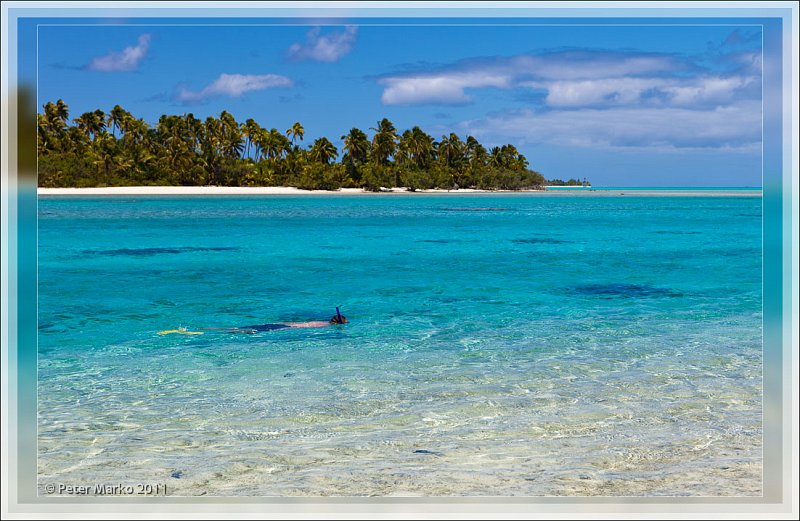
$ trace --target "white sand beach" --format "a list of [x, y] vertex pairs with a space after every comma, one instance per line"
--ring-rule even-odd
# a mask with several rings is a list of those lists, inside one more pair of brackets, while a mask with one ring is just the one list
[[184, 195], [197, 196], [250, 195], [316, 195], [327, 196], [350, 195], [381, 195], [388, 194], [413, 196], [429, 194], [443, 195], [510, 194], [521, 194], [535, 196], [559, 197], [590, 196], [693, 196], [711, 197], [728, 196], [762, 196], [761, 190], [727, 190], [655, 189], [651, 190], [643, 189], [631, 190], [592, 188], [568, 190], [483, 190], [469, 189], [447, 190], [436, 189], [411, 191], [404, 188], [383, 189], [377, 193], [358, 188], [343, 188], [335, 191], [315, 190], [304, 190], [292, 187], [238, 187], [216, 186], [127, 186], [125, 187], [78, 188], [38, 188], [37, 193], [41, 196], [87, 196], [110, 195], [129, 196], [136, 195], [159, 196], [179, 196]]

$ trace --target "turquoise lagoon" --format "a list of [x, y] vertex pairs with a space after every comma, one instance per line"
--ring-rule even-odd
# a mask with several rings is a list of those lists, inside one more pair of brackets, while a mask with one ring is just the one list
[[[38, 473], [40, 492], [49, 483], [167, 484], [168, 495], [343, 496], [531, 496], [554, 495], [649, 496], [757, 496], [762, 494], [762, 274], [760, 197], [626, 197], [426, 194], [402, 196], [40, 197], [38, 213]], [[204, 335], [157, 335], [164, 329], [239, 326], [279, 321], [328, 319], [339, 305], [351, 322], [343, 327], [273, 331], [249, 335], [206, 330]]]

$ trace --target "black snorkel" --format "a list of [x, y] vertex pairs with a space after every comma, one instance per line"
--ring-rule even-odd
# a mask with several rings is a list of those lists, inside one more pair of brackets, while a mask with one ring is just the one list
[[344, 323], [338, 306], [337, 305], [336, 309], [338, 324], [342, 324]]

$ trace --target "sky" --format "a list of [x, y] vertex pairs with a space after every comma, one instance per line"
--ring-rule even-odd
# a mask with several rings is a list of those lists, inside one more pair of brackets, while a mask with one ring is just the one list
[[301, 22], [288, 25], [194, 25], [192, 20], [173, 19], [159, 24], [92, 26], [39, 25], [38, 32], [38, 106], [62, 98], [70, 108], [70, 118], [98, 108], [108, 112], [116, 103], [152, 124], [163, 114], [191, 113], [201, 118], [227, 110], [240, 122], [253, 117], [261, 126], [285, 131], [297, 120], [305, 127], [305, 146], [325, 135], [341, 150], [341, 137], [355, 126], [369, 133], [381, 118], [389, 118], [401, 132], [416, 125], [437, 138], [450, 133], [474, 136], [487, 147], [512, 143], [528, 158], [531, 167], [550, 179], [587, 178], [596, 186], [762, 186], [762, 31], [759, 25], [622, 25], [609, 18], [600, 25], [483, 25], [377, 24], [356, 19], [340, 24]]

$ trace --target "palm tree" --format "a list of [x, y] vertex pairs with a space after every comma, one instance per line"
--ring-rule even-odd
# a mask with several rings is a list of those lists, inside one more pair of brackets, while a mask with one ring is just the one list
[[219, 146], [223, 156], [227, 158], [238, 158], [244, 147], [244, 141], [238, 124], [233, 116], [225, 110], [220, 115], [219, 121], [222, 125], [218, 128], [219, 132], [218, 138], [219, 140]]
[[410, 161], [418, 168], [423, 169], [427, 168], [434, 157], [435, 148], [433, 137], [421, 130], [418, 126], [414, 126], [410, 132], [407, 139], [407, 146]]
[[142, 143], [147, 136], [149, 128], [147, 123], [142, 119], [137, 119], [131, 118], [123, 121], [123, 143], [127, 142], [136, 145]]
[[49, 150], [55, 148], [56, 141], [53, 137], [52, 133], [48, 131], [48, 123], [45, 115], [37, 113], [37, 153], [41, 154], [45, 153]]
[[64, 126], [66, 126], [68, 119], [68, 107], [62, 99], [59, 99], [55, 105], [55, 115], [57, 119], [61, 121]]
[[64, 133], [64, 146], [60, 149], [66, 154], [78, 158], [83, 157], [86, 153], [91, 142], [90, 138], [78, 126], [69, 126]]
[[202, 162], [207, 175], [206, 179], [209, 184], [215, 184], [219, 182], [220, 168], [220, 160], [223, 155], [223, 147], [225, 126], [222, 121], [209, 115], [204, 122], [199, 142]]
[[116, 161], [116, 139], [110, 134], [106, 132], [102, 132], [93, 140], [91, 148], [96, 159], [92, 163], [102, 171], [105, 184], [109, 184], [111, 180], [110, 176], [111, 170]]
[[239, 158], [244, 148], [244, 141], [237, 125], [232, 126], [226, 125], [223, 128], [222, 138], [220, 143], [223, 157], [230, 158]]
[[347, 158], [355, 165], [360, 165], [366, 163], [369, 157], [370, 145], [367, 135], [360, 129], [353, 127], [347, 135], [340, 136], [344, 143], [343, 150]]
[[515, 165], [516, 169], [520, 170], [524, 170], [528, 168], [529, 163], [527, 159], [523, 154], [517, 152], [515, 160]]
[[448, 136], [443, 136], [438, 148], [439, 158], [440, 163], [449, 167], [457, 168], [463, 165], [464, 161], [464, 153], [466, 149], [465, 145], [455, 133], [452, 133]]
[[295, 122], [291, 128], [287, 129], [286, 134], [287, 137], [291, 135], [291, 143], [294, 145], [296, 139], [298, 136], [301, 142], [304, 136], [304, 129], [300, 122]]
[[37, 114], [37, 127], [38, 143], [43, 152], [49, 150], [54, 150], [63, 145], [63, 138], [67, 129], [68, 115], [68, 109], [66, 105], [61, 99], [56, 103], [48, 102], [43, 106], [44, 114]]
[[250, 138], [252, 141], [254, 148], [254, 157], [256, 161], [260, 161], [262, 159], [267, 143], [269, 136], [269, 131], [260, 127], [254, 131]]
[[68, 107], [60, 98], [56, 103], [48, 102], [43, 106], [44, 114], [37, 114], [37, 143], [41, 152], [46, 152], [50, 150], [63, 149], [69, 139], [65, 139], [68, 128]]
[[121, 130], [127, 125], [127, 120], [132, 119], [132, 115], [126, 111], [119, 105], [117, 104], [110, 112], [107, 117], [107, 122], [111, 127], [113, 136], [116, 137], [115, 132], [117, 128]]
[[335, 158], [337, 156], [338, 152], [335, 146], [325, 137], [321, 137], [315, 141], [309, 152], [309, 156], [311, 160], [324, 164], [329, 164], [330, 160]]
[[271, 162], [276, 162], [281, 153], [281, 148], [280, 141], [275, 137], [279, 136], [283, 137], [278, 130], [274, 128], [265, 132], [263, 136], [262, 147], [262, 152], [267, 159]]
[[241, 133], [246, 139], [245, 157], [250, 157], [250, 148], [254, 137], [261, 129], [260, 125], [251, 118], [247, 119], [245, 123], [241, 125]]
[[79, 117], [73, 120], [80, 129], [83, 130], [86, 135], [92, 139], [106, 128], [104, 111], [99, 110], [92, 112], [86, 112]]
[[373, 137], [372, 146], [373, 156], [377, 164], [388, 164], [390, 158], [396, 151], [398, 137], [396, 129], [390, 120], [383, 118], [378, 124], [377, 128], [370, 128], [376, 132]]
[[285, 158], [289, 154], [292, 149], [292, 144], [288, 138], [284, 135], [280, 133], [277, 129], [273, 129], [270, 131], [272, 139], [275, 143], [274, 146], [277, 152], [276, 156], [280, 159]]
[[486, 148], [482, 145], [472, 136], [468, 136], [466, 143], [466, 154], [468, 161], [469, 167], [473, 175], [473, 181], [476, 180], [475, 175], [483, 172], [489, 158]]
[[280, 159], [290, 150], [291, 146], [288, 139], [280, 132], [274, 128], [269, 131], [264, 130], [258, 133], [257, 144], [263, 155], [272, 163]]
[[59, 135], [66, 129], [68, 120], [68, 106], [60, 99], [55, 103], [49, 102], [43, 106], [44, 110], [44, 124], [47, 129], [56, 134]]
[[412, 134], [410, 130], [405, 130], [400, 136], [397, 144], [397, 148], [394, 157], [397, 166], [404, 167], [402, 168], [408, 167], [412, 157], [409, 144]]
[[200, 151], [200, 140], [204, 130], [204, 123], [193, 115], [193, 113], [189, 113], [184, 116], [184, 120], [181, 124], [181, 135], [183, 140], [186, 141], [192, 151], [196, 153]]
[[489, 154], [489, 165], [495, 168], [502, 168], [507, 165], [505, 165], [505, 160], [502, 149], [496, 146], [490, 149]]
[[106, 130], [106, 116], [103, 111], [98, 109], [93, 112], [92, 125], [93, 130], [95, 135]]

